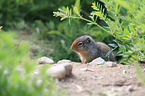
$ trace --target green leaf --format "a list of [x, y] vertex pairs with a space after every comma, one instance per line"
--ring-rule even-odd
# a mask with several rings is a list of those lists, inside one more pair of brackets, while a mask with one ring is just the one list
[[73, 12], [79, 16], [80, 16], [80, 11], [79, 13], [80, 7], [80, 0], [76, 0], [75, 5], [73, 8]]
[[79, 11], [77, 7], [73, 7], [73, 12], [79, 16], [80, 16], [80, 15]]
[[95, 10], [99, 11], [99, 10], [96, 6], [95, 2], [91, 4], [93, 5], [91, 7]]
[[94, 11], [90, 13], [92, 14], [91, 15], [95, 16], [95, 15], [100, 17], [100, 18], [104, 20], [105, 19], [104, 14], [101, 13], [101, 11], [96, 12], [98, 11]]
[[108, 13], [108, 16], [114, 20], [115, 20], [116, 17], [115, 12], [111, 11], [106, 12]]
[[118, 45], [114, 44], [108, 44], [112, 47], [116, 47]]
[[74, 8], [75, 7], [78, 9], [76, 10], [80, 10], [80, 0], [76, 0]]
[[68, 7], [67, 6], [66, 14], [68, 17], [70, 12]]

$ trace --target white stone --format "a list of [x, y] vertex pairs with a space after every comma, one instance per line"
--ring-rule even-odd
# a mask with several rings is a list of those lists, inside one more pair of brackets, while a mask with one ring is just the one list
[[99, 79], [103, 79], [103, 77], [99, 77]]
[[47, 57], [42, 57], [38, 59], [38, 64], [44, 64], [48, 63], [51, 64], [55, 62], [51, 59]]
[[105, 62], [104, 66], [105, 65], [111, 67], [116, 67], [117, 65], [117, 63], [116, 62], [109, 61]]
[[60, 60], [56, 63], [58, 64], [67, 63], [71, 63], [71, 61], [69, 60], [62, 59], [64, 60]]
[[88, 64], [92, 65], [101, 65], [105, 63], [106, 61], [100, 57], [93, 60], [93, 61]]
[[72, 73], [72, 68], [73, 68], [71, 64], [69, 63], [62, 63], [64, 64], [60, 64], [52, 67], [47, 70], [47, 74], [51, 76], [52, 78], [63, 79], [67, 76], [70, 76]]
[[64, 66], [54, 66], [52, 67], [47, 70], [47, 74], [51, 76], [52, 78], [61, 79], [65, 78], [66, 76], [65, 72], [66, 74]]

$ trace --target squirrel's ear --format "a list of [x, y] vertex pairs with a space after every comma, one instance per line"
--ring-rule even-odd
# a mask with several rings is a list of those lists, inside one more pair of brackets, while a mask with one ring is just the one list
[[90, 38], [87, 38], [86, 42], [89, 43], [91, 42]]

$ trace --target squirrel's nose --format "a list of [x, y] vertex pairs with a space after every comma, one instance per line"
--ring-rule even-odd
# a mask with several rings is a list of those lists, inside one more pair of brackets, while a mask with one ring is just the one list
[[72, 44], [70, 48], [71, 50], [75, 50], [75, 48]]
[[73, 50], [73, 46], [72, 46], [69, 48]]

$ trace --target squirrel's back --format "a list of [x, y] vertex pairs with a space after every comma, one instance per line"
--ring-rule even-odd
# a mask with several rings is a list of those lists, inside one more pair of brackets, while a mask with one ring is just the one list
[[[97, 42], [95, 43], [98, 49], [98, 56], [104, 58], [102, 59], [108, 60], [115, 61], [115, 58], [113, 52], [111, 52], [111, 50], [109, 46], [104, 43], [100, 42]], [[109, 53], [110, 51], [110, 55]], [[108, 56], [107, 57], [107, 55], [108, 55]]]

